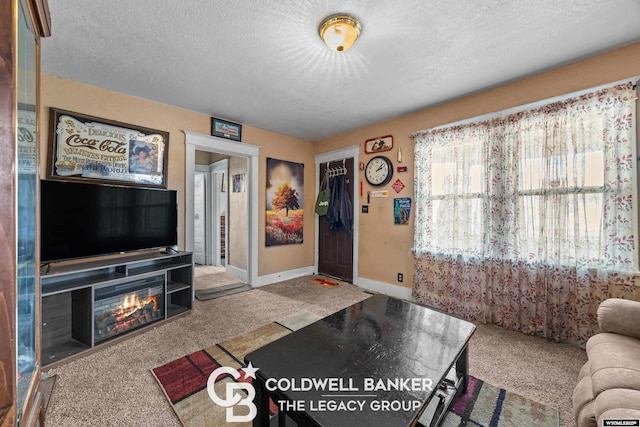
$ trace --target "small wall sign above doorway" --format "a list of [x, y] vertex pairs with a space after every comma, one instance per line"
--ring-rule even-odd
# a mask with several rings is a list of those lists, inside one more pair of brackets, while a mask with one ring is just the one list
[[242, 125], [213, 117], [212, 116], [211, 123], [211, 135], [228, 139], [236, 141], [241, 141]]

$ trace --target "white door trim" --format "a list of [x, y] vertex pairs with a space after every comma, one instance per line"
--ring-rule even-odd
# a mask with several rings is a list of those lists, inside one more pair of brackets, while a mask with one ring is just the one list
[[[203, 244], [202, 263], [197, 263], [205, 265], [210, 264], [208, 255], [211, 248], [208, 236], [209, 232], [208, 228], [209, 220], [209, 210], [207, 206], [210, 198], [207, 194], [208, 190], [210, 187], [208, 180], [208, 174], [206, 168], [204, 169], [199, 165], [195, 165], [194, 176], [194, 193], [195, 191], [195, 180], [196, 176], [201, 176], [204, 180], [204, 188], [202, 196], [204, 199], [202, 206], [204, 218], [202, 220], [202, 234]], [[195, 199], [194, 201], [194, 250], [195, 248]], [[196, 252], [194, 252], [194, 263], [196, 263]]]
[[193, 196], [194, 184], [195, 150], [220, 153], [249, 159], [247, 172], [249, 209], [248, 252], [248, 269], [247, 273], [249, 284], [257, 283], [258, 265], [258, 190], [259, 151], [261, 147], [243, 142], [238, 142], [185, 130], [185, 173], [186, 180], [185, 185], [185, 250], [192, 251], [194, 235], [193, 224], [194, 201]]
[[[357, 285], [358, 277], [358, 252], [359, 230], [359, 217], [360, 201], [358, 183], [359, 146], [354, 146], [314, 156], [316, 168], [316, 198], [319, 191], [320, 183], [320, 172], [322, 163], [330, 162], [349, 158], [353, 158], [354, 162], [354, 179], [352, 183], [353, 188], [354, 200], [352, 200], [353, 210], [353, 284]], [[315, 271], [318, 272], [319, 244], [319, 218], [314, 212], [315, 220]]]
[[[220, 210], [222, 194], [218, 187], [220, 179], [216, 175], [222, 172], [225, 176], [225, 179], [228, 180], [228, 159], [223, 159], [213, 163], [209, 167], [209, 182], [211, 182], [211, 202], [208, 209], [211, 213], [208, 224], [212, 224], [212, 229], [209, 237], [212, 249], [209, 264], [217, 265], [221, 265], [221, 241]], [[227, 197], [228, 192], [224, 192], [224, 196]], [[228, 204], [226, 201], [225, 206], [228, 210]], [[227, 213], [225, 213], [225, 225], [226, 221]]]

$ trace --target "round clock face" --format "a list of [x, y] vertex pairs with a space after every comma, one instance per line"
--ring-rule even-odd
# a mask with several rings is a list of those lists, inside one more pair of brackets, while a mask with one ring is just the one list
[[365, 169], [365, 177], [368, 183], [373, 186], [381, 186], [387, 184], [391, 180], [393, 173], [393, 169], [391, 161], [387, 157], [381, 156], [376, 156], [369, 161]]

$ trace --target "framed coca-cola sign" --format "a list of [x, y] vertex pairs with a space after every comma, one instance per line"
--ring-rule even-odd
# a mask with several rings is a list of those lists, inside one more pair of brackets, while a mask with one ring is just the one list
[[49, 149], [47, 167], [47, 179], [82, 181], [100, 181], [107, 183], [166, 188], [167, 173], [166, 168], [168, 151], [169, 133], [162, 131], [104, 119], [50, 107]]

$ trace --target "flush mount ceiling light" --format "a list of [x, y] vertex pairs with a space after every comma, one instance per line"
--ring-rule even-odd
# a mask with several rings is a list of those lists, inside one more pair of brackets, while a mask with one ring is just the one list
[[319, 29], [320, 36], [329, 48], [337, 52], [345, 52], [351, 47], [361, 32], [361, 25], [357, 19], [348, 15], [332, 15], [324, 20]]

